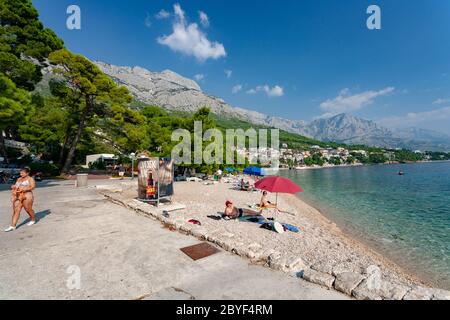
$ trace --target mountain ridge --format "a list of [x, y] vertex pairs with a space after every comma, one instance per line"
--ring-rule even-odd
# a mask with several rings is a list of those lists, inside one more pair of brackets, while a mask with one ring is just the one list
[[[410, 131], [392, 130], [384, 127], [373, 121], [363, 119], [347, 114], [340, 114], [327, 118], [318, 119], [308, 122], [301, 120], [293, 120], [264, 114], [260, 112], [232, 106], [220, 98], [203, 92], [198, 83], [191, 79], [186, 78], [171, 70], [165, 70], [161, 72], [153, 72], [141, 67], [117, 66], [99, 61], [93, 61], [102, 71], [116, 82], [127, 87], [132, 95], [139, 101], [149, 104], [157, 105], [168, 110], [190, 112], [194, 112], [204, 105], [211, 108], [212, 113], [231, 118], [237, 118], [254, 124], [277, 128], [293, 133], [319, 140], [351, 144], [363, 144], [376, 147], [418, 149], [430, 151], [450, 151], [450, 137], [446, 138], [444, 134], [438, 133], [432, 134], [428, 133], [426, 138], [422, 138], [427, 130], [416, 128]], [[440, 135], [440, 139], [436, 138]]]

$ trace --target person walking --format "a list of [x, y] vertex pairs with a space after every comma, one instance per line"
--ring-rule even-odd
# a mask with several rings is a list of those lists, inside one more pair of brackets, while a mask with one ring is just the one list
[[30, 169], [27, 167], [20, 169], [20, 176], [17, 180], [15, 184], [11, 188], [11, 197], [13, 213], [12, 218], [12, 223], [8, 228], [3, 231], [8, 232], [13, 231], [16, 229], [22, 208], [27, 212], [30, 217], [30, 221], [26, 224], [29, 226], [35, 225], [36, 221], [35, 213], [33, 209], [34, 196], [32, 191], [35, 189], [36, 185], [35, 181], [30, 175]]

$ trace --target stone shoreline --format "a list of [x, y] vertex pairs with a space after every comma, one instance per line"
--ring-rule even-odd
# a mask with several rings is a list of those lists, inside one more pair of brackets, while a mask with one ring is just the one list
[[[213, 243], [226, 250], [247, 258], [253, 263], [258, 263], [331, 289], [337, 290], [358, 299], [427, 300], [450, 300], [450, 291], [427, 287], [423, 282], [406, 272], [373, 250], [342, 233], [336, 224], [326, 218], [317, 210], [294, 196], [284, 195], [278, 199], [280, 207], [290, 212], [295, 212], [295, 215], [282, 214], [276, 217], [280, 221], [300, 227], [300, 233], [287, 232], [280, 234], [259, 228], [257, 224], [236, 221], [214, 220], [207, 217], [223, 211], [225, 199], [232, 199], [237, 207], [245, 207], [249, 204], [258, 202], [260, 194], [233, 190], [230, 184], [220, 183], [209, 185], [193, 182], [176, 182], [174, 201], [186, 205], [186, 209], [170, 212], [168, 217], [163, 215], [164, 206], [157, 208], [134, 199], [136, 195], [136, 183], [125, 182], [119, 185], [99, 186], [98, 191], [111, 201], [133, 210], [139, 214], [152, 218], [171, 228]], [[201, 226], [188, 223], [191, 218], [202, 222]], [[267, 210], [263, 216], [273, 217], [272, 212]]]

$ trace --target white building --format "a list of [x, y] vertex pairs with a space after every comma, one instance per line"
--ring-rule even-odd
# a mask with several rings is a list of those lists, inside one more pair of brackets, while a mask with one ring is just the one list
[[87, 155], [86, 158], [86, 162], [85, 167], [88, 168], [90, 164], [92, 164], [98, 161], [107, 163], [114, 163], [117, 159], [117, 157], [113, 154], [96, 154], [92, 155]]

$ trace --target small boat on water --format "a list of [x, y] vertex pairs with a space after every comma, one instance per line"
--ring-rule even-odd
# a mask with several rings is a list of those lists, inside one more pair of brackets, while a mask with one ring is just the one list
[[398, 175], [403, 176], [404, 174], [404, 172], [400, 170], [398, 173]]

